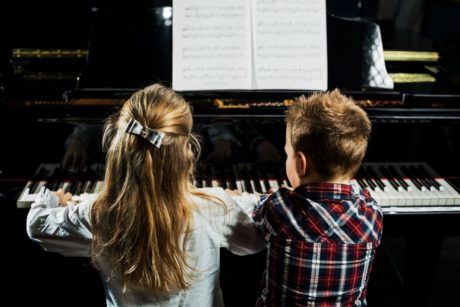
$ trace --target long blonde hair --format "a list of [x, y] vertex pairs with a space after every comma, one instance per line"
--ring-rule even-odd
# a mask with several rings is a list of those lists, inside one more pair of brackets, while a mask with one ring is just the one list
[[[187, 262], [186, 245], [189, 240], [192, 221], [191, 214], [190, 179], [193, 174], [196, 153], [200, 151], [199, 144], [191, 131], [193, 122], [190, 108], [186, 101], [172, 90], [160, 85], [153, 85], [135, 93], [125, 103], [119, 112], [107, 120], [102, 143], [107, 151], [105, 186], [92, 208], [91, 221], [93, 237], [92, 248], [92, 259], [96, 265], [100, 256], [108, 257], [115, 272], [120, 275], [125, 289], [141, 289], [160, 294], [187, 289], [191, 285], [190, 274], [192, 269]], [[145, 127], [166, 133], [161, 145], [158, 149], [141, 137], [126, 133], [125, 129], [130, 119], [136, 120]]]

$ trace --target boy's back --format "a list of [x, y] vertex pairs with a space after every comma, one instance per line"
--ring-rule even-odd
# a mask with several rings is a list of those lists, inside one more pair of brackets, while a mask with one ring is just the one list
[[294, 190], [282, 189], [268, 197], [258, 208], [255, 214], [256, 223], [263, 233], [268, 243], [268, 267], [265, 288], [257, 305], [277, 306], [334, 305], [338, 303], [343, 306], [354, 305], [365, 305], [366, 288], [375, 249], [379, 245], [382, 231], [382, 214], [379, 207], [366, 191], [363, 192], [351, 185], [323, 183], [302, 185]]

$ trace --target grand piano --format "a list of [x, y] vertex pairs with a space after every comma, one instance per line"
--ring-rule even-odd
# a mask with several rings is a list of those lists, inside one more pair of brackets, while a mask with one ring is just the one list
[[[0, 51], [0, 133], [3, 143], [0, 153], [0, 202], [5, 210], [7, 263], [13, 267], [13, 274], [8, 275], [9, 287], [23, 290], [24, 296], [10, 296], [20, 304], [62, 305], [62, 298], [66, 298], [65, 305], [104, 305], [103, 290], [96, 273], [86, 259], [69, 259], [45, 253], [25, 236], [27, 208], [37, 192], [44, 186], [68, 188], [79, 197], [97, 194], [104, 161], [95, 136], [88, 146], [89, 165], [84, 168], [65, 170], [59, 165], [69, 146], [69, 138], [81, 127], [88, 127], [97, 135], [97, 127], [137, 89], [153, 82], [171, 83], [172, 33], [171, 1], [130, 2], [120, 1], [76, 1], [63, 4], [50, 0], [38, 6], [30, 1], [27, 11], [16, 4], [8, 4], [11, 14], [27, 14], [22, 20], [13, 15], [5, 19], [5, 28], [12, 29]], [[441, 25], [434, 12], [444, 12], [446, 8], [433, 2], [415, 8], [426, 16], [419, 29], [400, 29], [401, 22], [396, 10], [390, 19], [382, 17], [383, 5], [376, 1], [328, 1], [328, 59], [329, 89], [338, 88], [364, 108], [373, 122], [373, 131], [363, 167], [355, 178], [357, 183], [370, 189], [382, 205], [385, 215], [384, 237], [370, 281], [368, 301], [371, 306], [395, 306], [409, 302], [420, 306], [429, 304], [428, 294], [432, 289], [444, 237], [459, 235], [460, 207], [460, 164], [458, 160], [460, 148], [460, 71], [458, 33]], [[269, 161], [252, 149], [241, 130], [248, 131], [272, 144], [282, 159], [284, 142], [283, 112], [296, 96], [312, 94], [306, 91], [198, 91], [182, 93], [193, 107], [195, 121], [203, 134], [204, 150], [196, 180], [198, 186], [220, 186], [248, 191], [263, 192], [286, 182], [282, 162]], [[263, 254], [241, 258], [223, 253], [221, 281], [227, 306], [251, 306], [258, 293], [260, 274], [265, 263]], [[225, 165], [209, 158], [218, 149], [207, 127], [217, 126], [229, 127], [235, 139]], [[375, 64], [371, 51], [376, 44], [383, 44], [384, 68], [395, 84], [391, 89], [378, 86], [372, 68]], [[392, 238], [404, 238], [403, 254], [391, 245]], [[396, 294], [388, 296], [389, 288], [381, 285], [390, 278]], [[447, 9], [460, 11], [458, 3], [451, 2]], [[390, 275], [385, 275], [387, 266], [392, 269]], [[382, 38], [375, 35], [378, 28]]]

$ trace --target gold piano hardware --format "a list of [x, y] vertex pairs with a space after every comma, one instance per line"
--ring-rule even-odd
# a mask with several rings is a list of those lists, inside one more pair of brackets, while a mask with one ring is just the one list
[[399, 106], [403, 105], [403, 102], [399, 100], [376, 100], [366, 99], [364, 100], [356, 100], [356, 104], [363, 108], [370, 107], [390, 106]]
[[12, 56], [14, 59], [29, 58], [83, 58], [88, 55], [88, 51], [83, 49], [37, 49], [21, 48], [17, 48], [12, 50]]
[[413, 51], [404, 51], [388, 50], [384, 52], [384, 57], [385, 61], [411, 62], [437, 62], [439, 59], [439, 52]]
[[227, 103], [220, 99], [215, 99], [213, 104], [219, 108], [225, 109], [226, 108], [242, 108], [246, 109], [250, 108], [248, 104], [225, 104]]
[[29, 107], [34, 106], [47, 106], [66, 105], [66, 102], [63, 100], [27, 100], [29, 101], [20, 102], [21, 105], [24, 105]]
[[390, 77], [392, 78], [395, 83], [432, 83], [436, 82], [436, 78], [433, 76], [429, 74], [417, 73], [389, 73]]
[[244, 104], [237, 100], [229, 99], [215, 99], [213, 104], [219, 108], [243, 108], [245, 109], [253, 107], [285, 107], [291, 105], [293, 101], [292, 99], [286, 99], [282, 101], [249, 101], [244, 103]]
[[126, 100], [127, 99], [113, 98], [79, 98], [77, 99], [71, 99], [69, 102], [70, 105], [77, 106], [121, 106]]
[[[22, 77], [23, 80], [72, 80], [76, 80], [79, 75], [78, 73], [72, 73], [52, 72], [26, 72]], [[19, 74], [21, 73], [16, 73]]]

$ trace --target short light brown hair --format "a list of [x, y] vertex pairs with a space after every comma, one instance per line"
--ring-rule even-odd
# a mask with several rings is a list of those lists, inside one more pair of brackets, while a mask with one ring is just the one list
[[364, 110], [357, 106], [353, 100], [343, 95], [338, 89], [331, 92], [314, 94], [308, 97], [302, 96], [296, 99], [286, 113], [286, 123], [292, 146], [295, 152], [301, 152], [305, 154], [315, 172], [324, 179], [329, 179], [339, 176], [345, 176], [351, 178], [355, 175], [360, 166], [365, 154], [371, 130], [371, 123]]

